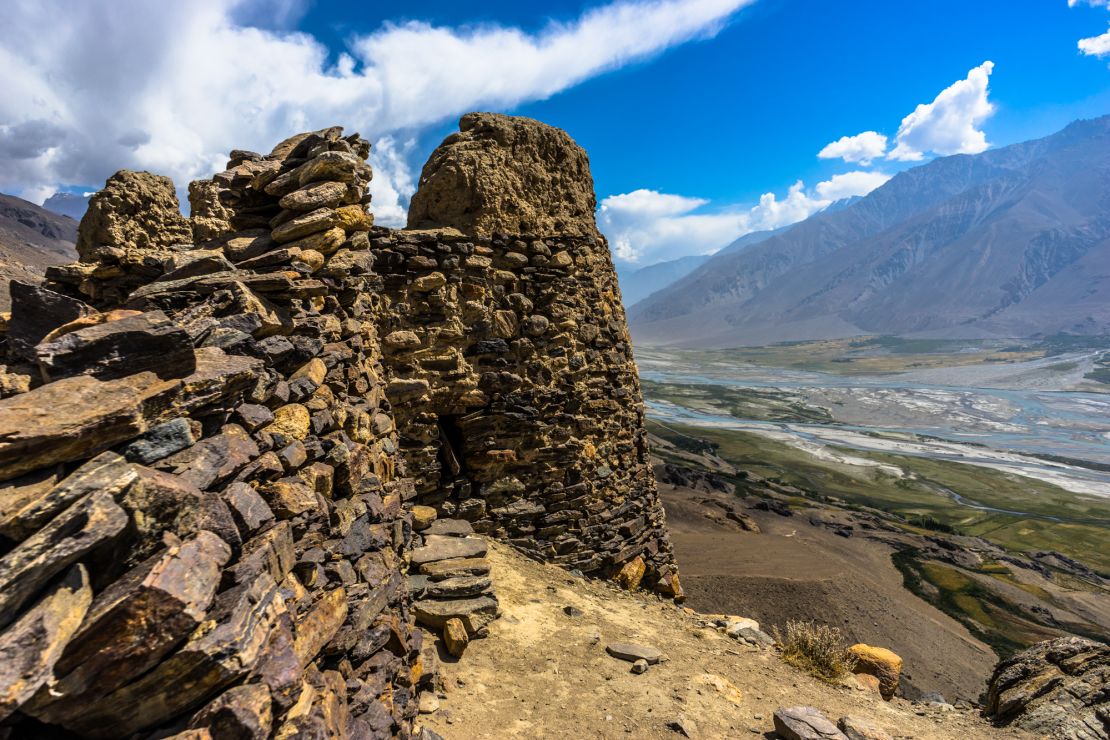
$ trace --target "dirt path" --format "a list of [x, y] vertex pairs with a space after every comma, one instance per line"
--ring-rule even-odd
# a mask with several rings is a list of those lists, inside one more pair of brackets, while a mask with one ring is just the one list
[[[651, 595], [623, 593], [609, 583], [576, 578], [558, 568], [529, 561], [502, 544], [491, 543], [494, 584], [504, 615], [491, 626], [489, 638], [473, 641], [460, 662], [443, 664], [446, 688], [438, 711], [420, 720], [449, 740], [487, 738], [681, 738], [668, 724], [679, 719], [699, 738], [771, 737], [773, 711], [778, 707], [805, 704], [821, 708], [834, 721], [847, 713], [869, 718], [896, 736], [923, 738], [1027, 737], [1017, 733], [992, 729], [973, 712], [929, 710], [900, 699], [887, 703], [860, 689], [828, 686], [783, 664], [773, 653], [748, 648], [713, 630], [701, 627], [697, 618]], [[669, 659], [640, 675], [631, 674], [629, 664], [607, 656], [604, 646], [611, 642], [634, 642], [658, 647]], [[565, 606], [582, 611], [578, 617], [566, 614]]]

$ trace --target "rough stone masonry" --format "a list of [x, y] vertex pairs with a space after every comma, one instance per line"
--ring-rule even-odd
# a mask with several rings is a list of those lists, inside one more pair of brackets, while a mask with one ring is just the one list
[[[267, 155], [235, 150], [225, 171], [190, 186], [191, 218], [181, 219], [172, 182], [146, 173], [119, 172], [94, 199], [80, 229], [81, 262], [51, 270], [45, 287], [12, 284], [13, 310], [1, 330], [5, 363], [0, 370], [0, 737], [50, 736], [65, 731], [84, 737], [408, 737], [420, 688], [431, 680], [416, 624], [422, 613], [448, 620], [468, 599], [422, 604], [406, 573], [433, 550], [471, 547], [445, 541], [443, 535], [474, 531], [506, 540], [533, 557], [682, 597], [647, 456], [639, 388], [609, 250], [593, 224], [593, 189], [585, 153], [561, 131], [524, 119], [472, 113], [432, 156], [413, 202], [414, 231], [375, 228], [368, 210], [369, 142], [335, 128], [290, 137]], [[479, 614], [460, 614], [453, 627], [480, 632], [497, 607], [485, 580]], [[462, 522], [413, 531], [413, 506]], [[419, 591], [444, 591], [434, 572]]]

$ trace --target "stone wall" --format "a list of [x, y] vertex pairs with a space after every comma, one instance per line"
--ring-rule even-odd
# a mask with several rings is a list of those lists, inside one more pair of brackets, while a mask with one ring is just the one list
[[459, 132], [449, 135], [427, 160], [409, 212], [409, 228], [431, 230], [373, 234], [376, 271], [384, 276], [384, 352], [398, 401], [394, 403], [405, 451], [425, 503], [474, 522], [479, 530], [506, 539], [533, 557], [620, 579], [625, 586], [649, 585], [670, 596], [682, 595], [647, 454], [642, 399], [624, 312], [608, 246], [596, 228], [594, 187], [586, 153], [562, 130], [528, 119], [489, 113], [463, 115]]
[[597, 237], [550, 238], [514, 237], [472, 238], [448, 232], [382, 232], [370, 234], [376, 270], [383, 278], [383, 353], [391, 379], [387, 389], [401, 433], [403, 449], [423, 504], [472, 522], [477, 530], [508, 541], [531, 556], [591, 573], [613, 574], [616, 569], [642, 555], [653, 586], [659, 577], [671, 575], [672, 557], [647, 453], [640, 391], [614, 273], [606, 244]]
[[[447, 552], [484, 550], [480, 542], [447, 541], [473, 530], [506, 540], [533, 557], [681, 597], [647, 454], [641, 399], [616, 279], [606, 245], [590, 219], [562, 235], [465, 234], [453, 228], [410, 232], [375, 228], [367, 210], [368, 142], [334, 128], [290, 137], [267, 155], [233, 151], [226, 171], [190, 185], [191, 220], [177, 221], [172, 184], [147, 173], [123, 173], [111, 179], [82, 228], [82, 262], [50, 270], [46, 288], [13, 285], [13, 313], [2, 330], [6, 364], [0, 367], [0, 737], [32, 735], [49, 724], [86, 737], [409, 736], [419, 687], [433, 680], [416, 622], [438, 629], [447, 621], [479, 638], [498, 610], [486, 577], [441, 584], [453, 570], [436, 559]], [[541, 224], [563, 224], [567, 213], [581, 215], [582, 188], [566, 190], [587, 160], [564, 133], [526, 121], [495, 117], [466, 136], [469, 174], [480, 183], [489, 172], [537, 187], [525, 209]], [[481, 198], [483, 229], [519, 224], [514, 200]], [[455, 162], [453, 151], [438, 151], [425, 176]], [[429, 506], [454, 521], [428, 527]], [[414, 504], [419, 506], [422, 532], [413, 532]]]

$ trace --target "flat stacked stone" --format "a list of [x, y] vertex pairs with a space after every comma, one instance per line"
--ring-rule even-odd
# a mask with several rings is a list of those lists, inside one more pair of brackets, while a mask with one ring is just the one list
[[493, 591], [490, 563], [485, 557], [489, 546], [483, 538], [475, 536], [471, 524], [464, 520], [438, 518], [423, 526], [414, 539], [410, 560], [409, 590], [413, 600], [413, 609], [418, 623], [441, 634], [449, 652], [459, 657], [470, 639], [488, 635], [488, 626], [499, 614], [498, 602]]

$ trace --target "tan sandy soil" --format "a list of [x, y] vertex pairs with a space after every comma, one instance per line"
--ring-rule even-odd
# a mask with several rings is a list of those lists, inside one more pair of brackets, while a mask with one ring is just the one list
[[[607, 582], [579, 579], [556, 567], [529, 561], [505, 545], [490, 543], [494, 584], [504, 615], [491, 625], [489, 638], [472, 641], [460, 662], [443, 665], [446, 687], [438, 711], [419, 719], [449, 740], [479, 738], [681, 738], [667, 723], [683, 717], [697, 738], [771, 737], [773, 711], [778, 707], [807, 703], [824, 711], [834, 721], [847, 713], [869, 718], [898, 737], [941, 738], [1028, 737], [1012, 731], [993, 729], [971, 711], [929, 709], [898, 698], [888, 703], [857, 687], [828, 686], [782, 663], [775, 653], [748, 648], [711, 629], [702, 627], [698, 618], [655, 596], [622, 592]], [[631, 674], [629, 664], [606, 655], [605, 644], [612, 642], [635, 642], [659, 647], [669, 659], [640, 675]], [[582, 610], [582, 616], [567, 616], [566, 605]]]
[[976, 702], [998, 658], [986, 645], [974, 638], [964, 626], [906, 590], [900, 573], [890, 561], [891, 548], [860, 537], [844, 538], [827, 529], [810, 525], [804, 512], [789, 518], [766, 512], [749, 511], [763, 531], [760, 535], [742, 531], [729, 522], [717, 523], [705, 516], [721, 510], [698, 503], [701, 499], [718, 497], [736, 504], [736, 498], [660, 485], [671, 537], [691, 607], [703, 612], [733, 613], [757, 619], [769, 631], [772, 624], [782, 625], [790, 618], [814, 620], [840, 627], [849, 640], [888, 647], [903, 657], [907, 696], [915, 697], [924, 692], [940, 692], [950, 703], [959, 698]]

